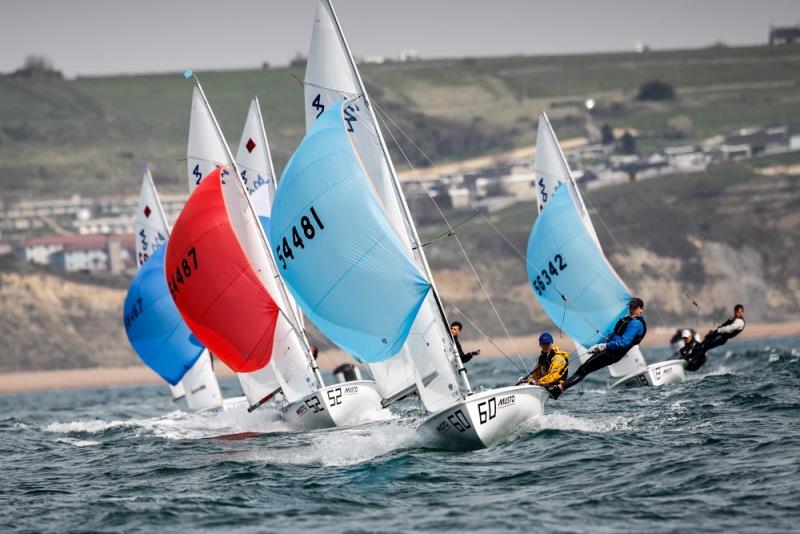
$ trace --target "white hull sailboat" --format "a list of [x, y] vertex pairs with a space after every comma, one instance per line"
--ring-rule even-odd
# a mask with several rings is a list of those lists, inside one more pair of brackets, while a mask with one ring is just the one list
[[[539, 387], [519, 386], [473, 393], [454, 344], [435, 284], [373, 109], [330, 2], [318, 3], [305, 80], [307, 134], [285, 169], [273, 208], [270, 241], [279, 255], [283, 278], [307, 316], [335, 343], [371, 368], [385, 406], [415, 391], [428, 415], [420, 426], [420, 433], [430, 437], [436, 445], [457, 449], [481, 448], [502, 442], [542, 414], [548, 393]], [[305, 234], [313, 242], [292, 246], [299, 222], [317, 219], [316, 231]], [[442, 440], [449, 426], [456, 434]], [[317, 267], [324, 263], [324, 273]]]
[[[234, 160], [198, 81], [193, 99], [188, 155], [189, 189], [200, 185], [207, 174], [221, 164], [241, 179], [223, 188], [229, 206], [228, 213], [238, 240], [259, 277], [264, 288], [281, 311], [274, 326], [273, 343], [269, 363], [257, 369], [239, 370], [237, 374], [249, 405], [248, 411], [253, 411], [273, 399], [277, 400], [287, 424], [295, 430], [310, 430], [372, 419], [381, 415], [383, 410], [374, 382], [362, 381], [358, 387], [349, 388], [345, 404], [343, 397], [330, 394], [340, 385], [326, 387], [313, 358], [305, 334], [302, 317], [295, 302], [285, 289], [264, 233], [269, 228], [275, 181], [266, 134], [257, 99], [251, 103], [237, 156]], [[326, 401], [332, 396], [335, 404], [326, 409]]]
[[[624, 315], [631, 293], [606, 258], [580, 192], [545, 112], [540, 115], [536, 144], [535, 175], [538, 209], [540, 213], [530, 235], [527, 257], [528, 274], [537, 299], [556, 326], [572, 338], [581, 362], [588, 358], [585, 347], [606, 341], [617, 321]], [[684, 380], [683, 360], [671, 360], [648, 365], [638, 345], [627, 351], [624, 357], [607, 368], [613, 382], [609, 389], [624, 387], [659, 386]]]
[[493, 389], [474, 394], [462, 401], [430, 416], [420, 425], [419, 432], [425, 436], [427, 443], [447, 449], [470, 450], [492, 447], [507, 440], [517, 432], [526, 430], [533, 420], [535, 414], [542, 415], [550, 394], [542, 387], [525, 385]]

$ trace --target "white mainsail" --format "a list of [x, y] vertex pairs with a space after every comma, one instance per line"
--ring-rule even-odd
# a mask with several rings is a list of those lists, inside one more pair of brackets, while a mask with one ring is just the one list
[[[581, 194], [572, 174], [565, 156], [559, 144], [546, 113], [541, 112], [537, 133], [536, 152], [534, 168], [538, 209], [540, 213], [558, 189], [570, 182], [574, 196], [577, 200], [582, 222], [597, 247], [604, 256], [596, 231], [590, 218]], [[620, 377], [642, 370], [646, 367], [646, 363], [638, 345], [632, 348], [620, 361], [608, 367], [609, 373], [612, 377]], [[588, 358], [586, 350], [578, 341], [573, 339], [582, 360]]]
[[[146, 171], [144, 175], [134, 224], [137, 263], [140, 267], [169, 237], [169, 225], [159, 198], [150, 172]], [[169, 387], [174, 400], [185, 396], [188, 409], [192, 411], [200, 411], [222, 407], [223, 400], [217, 379], [213, 372], [208, 352], [206, 349], [177, 385]]]
[[[249, 108], [236, 158], [242, 180], [249, 194], [254, 210], [265, 232], [268, 230], [275, 190], [275, 176], [265, 130], [258, 100], [253, 98]], [[284, 396], [290, 404], [312, 393], [316, 388], [316, 382], [313, 371], [309, 363], [306, 345], [284, 315], [280, 315], [276, 327], [273, 349], [273, 364], [267, 368], [274, 367]], [[266, 287], [280, 308], [288, 311], [297, 325], [303, 328], [302, 317], [292, 296], [286, 291], [280, 278], [272, 276]]]
[[[356, 98], [344, 111], [353, 143], [370, 178], [384, 206], [386, 215], [412, 257], [433, 285], [433, 280], [418, 239], [390, 158], [358, 71], [330, 2], [319, 2], [317, 7], [304, 85], [307, 130], [328, 106], [343, 99]], [[386, 362], [369, 365], [384, 398], [389, 401], [416, 388], [427, 410], [434, 412], [445, 408], [462, 399], [463, 395], [454, 367], [458, 363], [455, 348], [434, 287], [424, 302], [412, 327], [405, 346], [398, 355]]]
[[[276, 328], [272, 359], [266, 367], [253, 372], [236, 374], [251, 407], [257, 407], [280, 390], [289, 402], [298, 400], [322, 385], [321, 377], [310, 368], [307, 345], [300, 339], [293, 304], [288, 304], [260, 223], [264, 217], [268, 218], [271, 207], [271, 196], [267, 195], [270, 182], [274, 192], [274, 177], [265, 134], [258, 107], [251, 105], [239, 154], [246, 165], [245, 176], [240, 180], [228, 179], [223, 181], [223, 191], [231, 222], [240, 243], [254, 269], [272, 298], [283, 312], [279, 317]], [[241, 171], [229, 151], [223, 134], [217, 124], [212, 111], [198, 83], [194, 89], [187, 156], [190, 189], [196, 187], [209, 172], [221, 165], [233, 170], [232, 176], [241, 176]], [[260, 212], [255, 208], [257, 202]]]

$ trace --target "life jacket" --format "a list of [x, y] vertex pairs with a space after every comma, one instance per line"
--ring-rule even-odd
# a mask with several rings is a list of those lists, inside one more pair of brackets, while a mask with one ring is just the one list
[[[746, 322], [744, 318], [740, 318], [743, 322], [742, 328], [738, 330], [731, 333], [721, 333], [719, 334], [727, 339], [731, 339], [735, 337], [741, 333], [744, 329]], [[730, 325], [738, 318], [734, 316], [722, 323], [719, 327], [725, 327]]]
[[625, 316], [618, 321], [615, 326], [613, 331], [615, 335], [622, 336], [632, 320], [637, 320], [641, 322], [643, 328], [642, 333], [636, 336], [629, 348], [639, 344], [645, 336], [647, 332], [647, 324], [641, 316], [632, 317], [630, 316]]

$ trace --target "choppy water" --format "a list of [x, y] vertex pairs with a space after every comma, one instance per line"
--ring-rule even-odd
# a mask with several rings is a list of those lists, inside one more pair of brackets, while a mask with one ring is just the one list
[[[551, 405], [537, 429], [511, 442], [489, 450], [457, 453], [427, 449], [417, 438], [409, 412], [395, 420], [358, 427], [301, 434], [287, 432], [273, 411], [263, 409], [249, 415], [243, 409], [205, 417], [176, 411], [163, 388], [155, 385], [0, 397], [0, 528], [39, 531], [299, 531], [594, 531], [664, 532], [687, 531], [797, 531], [800, 515], [800, 337], [732, 343], [715, 352], [705, 367], [681, 385], [607, 393], [603, 389], [605, 377], [592, 377]], [[508, 385], [520, 374], [509, 361], [479, 359], [469, 365], [474, 385]], [[216, 435], [255, 431], [263, 434], [238, 441], [210, 439]], [[650, 362], [667, 356], [667, 350], [645, 351]], [[224, 385], [234, 395], [235, 381]]]

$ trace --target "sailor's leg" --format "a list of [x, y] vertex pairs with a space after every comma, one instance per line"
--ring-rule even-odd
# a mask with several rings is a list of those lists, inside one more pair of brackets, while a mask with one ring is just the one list
[[620, 359], [619, 355], [615, 353], [607, 351], [602, 351], [592, 356], [576, 370], [576, 371], [564, 384], [563, 390], [565, 391], [581, 381], [589, 374], [609, 365], [614, 363]]
[[712, 349], [724, 345], [728, 339], [726, 337], [720, 334], [715, 333], [711, 333], [703, 339], [701, 344], [700, 349], [704, 353]]

